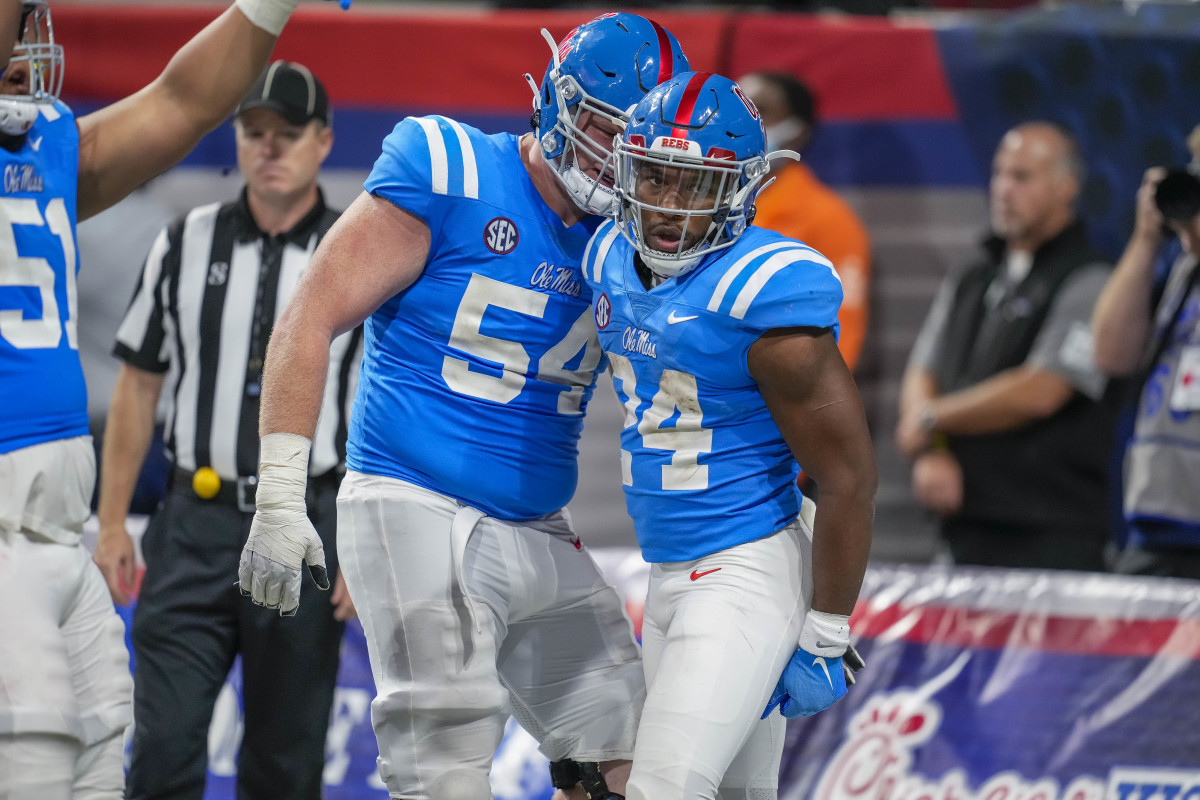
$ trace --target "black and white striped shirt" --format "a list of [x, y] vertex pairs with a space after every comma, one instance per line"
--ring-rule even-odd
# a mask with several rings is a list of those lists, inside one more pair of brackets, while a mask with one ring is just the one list
[[[327, 208], [321, 195], [313, 209], [289, 232], [273, 237], [263, 233], [252, 218], [244, 191], [237, 202], [196, 207], [163, 230], [150, 248], [137, 289], [119, 329], [113, 354], [130, 365], [147, 372], [166, 373], [166, 446], [177, 468], [190, 471], [209, 465], [226, 481], [258, 472], [258, 422], [262, 361], [271, 327], [292, 294], [317, 245], [340, 213]], [[361, 352], [362, 326], [333, 340], [322, 410], [312, 448], [310, 473], [318, 476], [344, 463], [349, 408], [354, 395]]]

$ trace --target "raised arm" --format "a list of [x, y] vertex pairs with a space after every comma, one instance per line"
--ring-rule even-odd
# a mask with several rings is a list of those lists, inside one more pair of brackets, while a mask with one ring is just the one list
[[240, 0], [188, 42], [174, 55], [161, 75], [135, 94], [79, 119], [80, 139], [78, 217], [81, 221], [113, 205], [141, 184], [177, 163], [209, 132], [226, 119], [265, 67], [284, 21], [299, 0]]
[[20, 27], [23, 3], [19, 0], [0, 0], [0, 63], [7, 64], [11, 57], [13, 47], [21, 34]]
[[1095, 361], [1101, 370], [1112, 376], [1123, 376], [1135, 371], [1146, 348], [1152, 328], [1151, 306], [1154, 266], [1163, 242], [1163, 219], [1154, 204], [1154, 192], [1166, 171], [1160, 166], [1146, 171], [1137, 195], [1135, 229], [1113, 273], [1096, 303], [1092, 319]]

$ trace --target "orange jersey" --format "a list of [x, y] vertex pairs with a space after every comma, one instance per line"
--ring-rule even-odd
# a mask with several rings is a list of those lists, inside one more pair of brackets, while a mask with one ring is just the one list
[[870, 271], [870, 243], [864, 226], [850, 206], [831, 189], [819, 181], [805, 163], [790, 162], [776, 174], [776, 181], [760, 194], [756, 202], [757, 211], [754, 224], [802, 241], [819, 251], [833, 263], [842, 281], [844, 299], [838, 317], [841, 329], [839, 348], [848, 366], [854, 370], [861, 351], [868, 319], [868, 283]]

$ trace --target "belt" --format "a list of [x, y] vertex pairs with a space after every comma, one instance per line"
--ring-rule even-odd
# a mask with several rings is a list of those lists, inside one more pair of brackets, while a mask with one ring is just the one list
[[[235, 480], [218, 479], [218, 487], [215, 493], [207, 497], [200, 495], [195, 488], [195, 472], [176, 467], [171, 474], [171, 487], [203, 501], [234, 507], [243, 513], [254, 513], [256, 509], [255, 502], [256, 490], [258, 481], [257, 476], [240, 476]], [[334, 468], [320, 475], [309, 476], [307, 484], [307, 500], [311, 501], [317, 491], [331, 488], [336, 489], [340, 482], [341, 474], [340, 469]]]

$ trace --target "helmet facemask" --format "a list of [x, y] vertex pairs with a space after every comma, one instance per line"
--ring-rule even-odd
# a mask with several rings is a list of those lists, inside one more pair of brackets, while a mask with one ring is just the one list
[[[525, 76], [535, 92], [534, 104], [535, 114], [545, 114], [550, 108], [557, 111], [552, 127], [539, 138], [543, 153], [553, 172], [579, 207], [591, 214], [611, 216], [614, 211], [614, 191], [603, 179], [605, 175], [612, 181], [612, 144], [597, 141], [579, 124], [585, 113], [589, 114], [587, 123], [595, 116], [607, 121], [619, 131], [623, 130], [628, 120], [628, 113], [589, 95], [574, 76], [564, 72], [560, 59], [563, 50], [546, 30], [541, 33], [552, 49], [552, 63], [540, 90], [529, 75]], [[580, 165], [580, 154], [599, 168], [595, 179]]]
[[22, 20], [21, 39], [17, 45], [0, 81], [0, 132], [16, 137], [27, 132], [36, 119], [40, 105], [53, 105], [57, 100], [62, 87], [64, 58], [62, 46], [55, 43], [49, 8], [43, 0], [24, 3]]
[[642, 136], [634, 135], [618, 139], [615, 150], [616, 184], [618, 188], [617, 226], [645, 263], [659, 277], [668, 278], [685, 274], [708, 254], [730, 246], [751, 222], [753, 197], [769, 169], [766, 160], [759, 156], [740, 161], [717, 154], [702, 155], [696, 142], [663, 136], [647, 146]]

